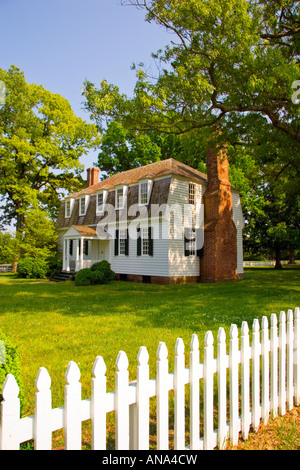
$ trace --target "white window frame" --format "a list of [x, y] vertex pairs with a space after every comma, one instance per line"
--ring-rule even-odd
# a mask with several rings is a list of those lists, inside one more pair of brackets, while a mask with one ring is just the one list
[[127, 230], [125, 229], [120, 229], [119, 232], [119, 252], [119, 256], [125, 256], [126, 254], [126, 248]]
[[[104, 212], [105, 205], [107, 197], [107, 191], [105, 190], [101, 190], [103, 191], [98, 192], [96, 198], [96, 213], [99, 214], [103, 214]], [[102, 195], [103, 199], [102, 205], [101, 205], [99, 209], [99, 196]]]
[[144, 256], [149, 256], [149, 230], [148, 226], [146, 227], [141, 227], [141, 255]]
[[[83, 216], [86, 215], [88, 204], [88, 198], [89, 200], [88, 196], [84, 195], [79, 198], [79, 216]], [[84, 206], [84, 213], [82, 210], [81, 201], [83, 200], [85, 201]]]
[[[146, 179], [139, 181], [139, 205], [142, 206], [146, 206], [149, 204], [151, 191], [152, 187], [152, 181]], [[143, 185], [147, 185], [147, 198], [146, 202], [143, 202], [142, 199], [142, 189]]]
[[[188, 190], [189, 204], [194, 205], [195, 205], [196, 201], [196, 184], [194, 183], [189, 183]], [[191, 202], [191, 201], [191, 196], [193, 200], [193, 202]]]
[[193, 226], [190, 230], [190, 237], [188, 242], [189, 246], [189, 254], [190, 256], [194, 256], [197, 254], [196, 245], [196, 228], [194, 227]]
[[[121, 210], [124, 208], [127, 195], [127, 186], [123, 186], [125, 185], [121, 186], [117, 186], [115, 189], [115, 209], [117, 210]], [[122, 189], [122, 206], [119, 206], [118, 203], [118, 192], [121, 191]]]
[[[67, 218], [71, 217], [72, 212], [74, 203], [74, 199], [70, 198], [71, 199], [66, 199], [65, 204], [65, 217]], [[68, 210], [68, 202], [69, 204], [69, 212], [68, 212], [67, 208]]]

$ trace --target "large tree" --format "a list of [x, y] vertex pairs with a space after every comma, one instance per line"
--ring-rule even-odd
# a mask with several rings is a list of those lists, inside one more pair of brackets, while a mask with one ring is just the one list
[[25, 228], [26, 214], [33, 211], [46, 210], [54, 218], [56, 214], [61, 196], [64, 191], [74, 191], [82, 185], [80, 174], [83, 170], [83, 166], [80, 162], [80, 157], [86, 154], [91, 147], [97, 144], [97, 131], [95, 125], [87, 123], [75, 115], [68, 101], [60, 95], [52, 93], [40, 85], [26, 83], [23, 71], [12, 65], [8, 71], [0, 69], [0, 79], [5, 85], [5, 101], [0, 110], [0, 180], [1, 226], [14, 223], [18, 232], [22, 232]]
[[300, 30], [299, 2], [288, 0], [279, 1], [231, 0], [127, 0], [123, 2], [146, 10], [146, 20], [156, 22], [171, 31], [170, 44], [154, 55], [161, 66], [158, 78], [149, 77], [142, 69], [138, 69], [136, 86], [132, 99], [120, 94], [118, 88], [103, 81], [98, 89], [89, 80], [85, 84], [86, 107], [99, 124], [104, 119], [118, 119], [129, 126], [141, 129], [157, 129], [165, 133], [181, 134], [197, 128], [225, 125], [230, 114], [252, 113], [261, 115], [299, 147], [300, 143], [299, 120], [299, 107], [292, 100], [294, 90], [293, 85], [299, 78]]

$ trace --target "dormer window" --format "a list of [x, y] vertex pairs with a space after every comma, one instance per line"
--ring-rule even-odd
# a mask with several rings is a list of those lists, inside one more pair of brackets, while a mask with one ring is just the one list
[[84, 216], [86, 213], [87, 208], [88, 204], [88, 196], [81, 196], [79, 200], [79, 216]]
[[118, 209], [122, 209], [124, 208], [127, 192], [127, 187], [125, 186], [120, 186], [116, 188], [115, 193], [115, 208]]
[[148, 205], [150, 198], [150, 194], [152, 185], [152, 181], [150, 180], [143, 180], [139, 182], [139, 205]]
[[73, 199], [67, 199], [65, 202], [65, 216], [66, 218], [70, 217], [72, 212], [74, 201]]
[[97, 214], [103, 214], [104, 212], [104, 208], [106, 200], [107, 195], [107, 191], [102, 191], [97, 194], [97, 203], [96, 210]]

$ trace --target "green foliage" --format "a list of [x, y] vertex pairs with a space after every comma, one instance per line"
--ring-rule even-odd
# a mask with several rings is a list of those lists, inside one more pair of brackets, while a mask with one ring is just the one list
[[103, 261], [96, 263], [90, 268], [81, 269], [75, 276], [75, 284], [79, 286], [98, 285], [105, 284], [114, 279], [115, 273], [111, 269], [110, 265], [111, 264], [104, 260]]
[[102, 261], [95, 263], [90, 268], [92, 272], [94, 272], [103, 273], [105, 277], [106, 280], [109, 281], [114, 279], [115, 275], [114, 271], [111, 268], [111, 266], [109, 262], [105, 260], [102, 260]]
[[25, 80], [24, 74], [14, 65], [8, 71], [0, 69], [0, 80], [5, 83], [6, 91], [6, 97], [5, 104], [0, 110], [0, 192], [3, 209], [2, 224], [8, 224], [17, 219], [17, 230], [21, 230], [24, 225], [24, 219], [28, 211], [32, 208], [47, 209], [53, 218], [56, 217], [62, 191], [74, 191], [82, 187], [82, 180], [80, 174], [83, 168], [78, 159], [97, 143], [97, 132], [95, 126], [87, 123], [80, 118], [76, 117], [68, 101], [59, 95], [44, 89], [42, 85], [28, 84]]
[[19, 277], [23, 278], [34, 279], [47, 279], [48, 267], [47, 262], [43, 259], [34, 258], [30, 257], [25, 257], [19, 261], [18, 265], [18, 269]]
[[84, 268], [77, 272], [75, 276], [75, 284], [79, 286], [87, 286], [91, 285], [91, 277], [90, 279], [91, 270], [88, 268]]
[[[21, 358], [17, 347], [9, 340], [4, 333], [0, 329], [0, 392], [7, 374], [12, 374], [15, 378], [18, 384], [20, 390], [19, 397], [21, 401], [21, 409], [24, 401], [23, 394], [23, 386], [21, 376]], [[0, 393], [0, 401], [2, 401], [2, 396]]]

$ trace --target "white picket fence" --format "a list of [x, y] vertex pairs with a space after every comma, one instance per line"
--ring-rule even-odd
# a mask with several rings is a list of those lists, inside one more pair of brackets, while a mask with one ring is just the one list
[[[203, 363], [200, 363], [198, 336], [193, 333], [190, 345], [189, 368], [185, 366], [184, 344], [181, 338], [176, 340], [174, 372], [170, 374], [167, 348], [164, 342], [159, 343], [157, 352], [156, 379], [149, 379], [148, 351], [144, 346], [140, 348], [137, 359], [137, 380], [129, 383], [128, 360], [125, 352], [120, 351], [116, 361], [115, 392], [106, 392], [106, 367], [102, 356], [97, 357], [92, 370], [91, 399], [81, 400], [80, 372], [76, 363], [70, 362], [66, 371], [65, 400], [62, 408], [51, 409], [51, 380], [46, 368], [40, 368], [36, 379], [35, 416], [20, 418], [19, 388], [13, 376], [8, 374], [3, 385], [1, 409], [0, 449], [19, 449], [20, 443], [34, 439], [34, 448], [38, 450], [48, 450], [52, 448], [52, 432], [64, 428], [65, 450], [81, 450], [82, 421], [92, 421], [91, 449], [106, 449], [107, 442], [106, 427], [107, 413], [115, 411], [115, 445], [118, 450], [138, 449], [149, 450], [149, 398], [156, 396], [157, 449], [166, 451], [169, 447], [169, 391], [174, 389], [174, 450], [194, 450], [224, 448], [228, 439], [236, 446], [240, 437], [247, 439], [250, 428], [258, 430], [261, 422], [267, 423], [270, 416], [284, 415], [287, 411], [300, 404], [300, 312], [298, 307], [294, 311], [280, 312], [279, 323], [276, 314], [272, 314], [270, 320], [270, 331], [267, 317], [263, 317], [260, 326], [258, 320], [253, 321], [251, 337], [247, 322], [241, 323], [240, 350], [238, 329], [236, 325], [231, 325], [229, 343], [229, 354], [227, 350], [225, 330], [220, 327], [217, 339], [217, 358], [214, 357], [214, 340], [211, 330], [205, 334]], [[190, 426], [186, 429], [185, 396], [189, 396]], [[203, 411], [203, 436], [200, 435], [201, 406]], [[217, 413], [218, 429], [214, 429], [214, 413]], [[214, 403], [215, 382], [217, 382], [217, 398]], [[187, 383], [190, 387], [189, 394], [185, 393]], [[203, 379], [203, 394], [199, 383]], [[187, 435], [190, 440], [186, 446]]]

